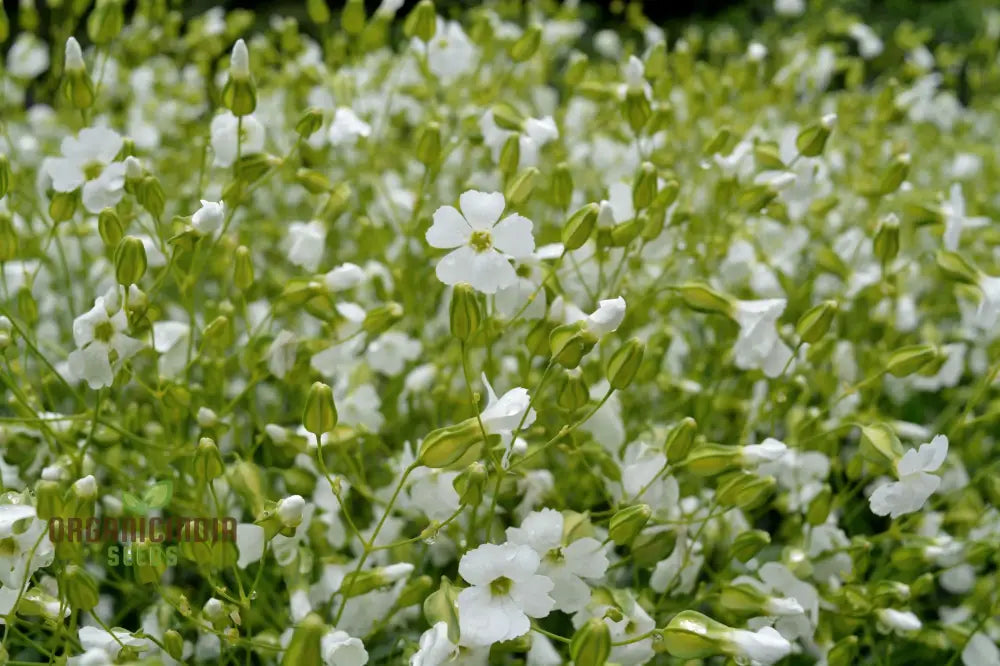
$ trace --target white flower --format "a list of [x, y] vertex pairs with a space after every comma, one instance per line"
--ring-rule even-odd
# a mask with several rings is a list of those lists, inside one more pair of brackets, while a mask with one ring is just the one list
[[349, 107], [339, 107], [336, 111], [328, 133], [328, 139], [331, 145], [337, 146], [346, 145], [354, 145], [358, 138], [365, 138], [371, 135], [371, 125], [361, 120]]
[[922, 624], [918, 617], [911, 611], [898, 611], [894, 609], [880, 609], [875, 612], [881, 628], [900, 634], [916, 631], [922, 627]]
[[259, 153], [263, 151], [265, 136], [265, 131], [262, 125], [251, 115], [242, 116], [242, 125], [239, 119], [228, 111], [213, 117], [210, 127], [211, 144], [214, 154], [214, 166], [229, 167], [235, 162], [237, 155], [245, 156]]
[[950, 188], [948, 201], [943, 204], [941, 208], [945, 218], [945, 229], [943, 237], [943, 245], [946, 250], [957, 251], [959, 246], [961, 234], [965, 228], [980, 228], [990, 223], [990, 219], [986, 217], [967, 217], [965, 200], [961, 184], [955, 182]]
[[[80, 645], [88, 657], [93, 658], [92, 652], [102, 652], [109, 661], [104, 663], [114, 663], [124, 646], [138, 650], [143, 650], [152, 647], [151, 643], [148, 639], [135, 637], [129, 630], [119, 627], [113, 627], [108, 631], [102, 628], [94, 626], [87, 626], [79, 629], [78, 633]], [[80, 663], [89, 664], [96, 664], [101, 662], [84, 660]]]
[[884, 50], [883, 42], [875, 31], [866, 24], [858, 22], [851, 25], [848, 30], [848, 34], [857, 42], [858, 46], [859, 52], [863, 59], [868, 60], [878, 57]]
[[551, 595], [555, 602], [555, 609], [567, 612], [575, 612], [582, 609], [590, 599], [590, 587], [583, 579], [600, 579], [605, 573], [609, 563], [598, 540], [591, 537], [584, 537], [564, 545], [563, 540], [564, 519], [562, 513], [553, 509], [544, 509], [527, 515], [519, 528], [510, 527], [506, 531], [509, 543], [530, 546], [541, 558], [540, 573], [550, 578], [553, 584]]
[[734, 361], [737, 367], [743, 370], [762, 369], [765, 375], [772, 378], [779, 376], [792, 355], [791, 349], [779, 338], [776, 328], [776, 324], [786, 305], [786, 299], [766, 299], [749, 301], [736, 301], [735, 318], [740, 327], [740, 331], [734, 347]]
[[513, 284], [517, 279], [516, 272], [509, 262], [509, 257], [517, 259], [531, 254], [535, 247], [531, 220], [514, 213], [500, 220], [505, 207], [504, 196], [498, 192], [488, 193], [471, 190], [462, 194], [459, 200], [461, 212], [451, 206], [442, 206], [433, 214], [433, 223], [426, 233], [426, 240], [432, 247], [454, 250], [440, 260], [435, 271], [443, 284], [452, 285], [465, 281], [481, 292], [493, 295], [499, 289]]
[[190, 334], [190, 328], [187, 323], [176, 321], [159, 321], [152, 324], [153, 348], [160, 355], [158, 368], [161, 375], [165, 377], [174, 377], [179, 375], [183, 370], [186, 364], [187, 344]]
[[801, 16], [805, 11], [806, 7], [805, 0], [775, 0], [774, 5], [774, 9], [777, 14], [785, 16]]
[[[26, 587], [32, 575], [39, 569], [52, 563], [54, 556], [54, 547], [49, 539], [47, 521], [38, 520], [34, 506], [22, 504], [2, 504], [0, 508], [0, 541], [5, 545], [0, 554], [0, 582], [5, 589], [0, 591], [0, 597], [6, 601], [6, 593], [11, 590], [16, 597], [17, 591]], [[12, 605], [14, 599], [9, 599]]]
[[399, 331], [388, 331], [380, 336], [369, 345], [366, 354], [368, 362], [372, 369], [389, 376], [394, 376], [402, 372], [406, 365], [420, 356], [422, 347], [419, 341]]
[[268, 349], [267, 355], [269, 372], [278, 378], [285, 378], [295, 363], [298, 341], [296, 335], [290, 331], [282, 329], [277, 335]]
[[291, 262], [309, 271], [315, 271], [323, 257], [326, 235], [326, 229], [320, 221], [312, 221], [307, 223], [301, 222], [294, 222], [289, 225], [288, 233], [289, 243], [288, 257]]
[[[429, 70], [444, 83], [448, 83], [460, 76], [472, 70], [477, 60], [477, 49], [457, 21], [446, 21], [439, 18], [435, 36], [426, 46], [426, 54]], [[414, 39], [415, 48], [424, 49], [423, 44]]]
[[47, 46], [30, 31], [21, 31], [19, 35], [8, 51], [6, 59], [6, 68], [9, 74], [15, 77], [26, 79], [33, 79], [47, 70], [49, 66], [49, 52]]
[[358, 266], [352, 263], [347, 262], [331, 270], [324, 275], [323, 279], [324, 283], [328, 290], [336, 292], [352, 288], [362, 282], [365, 277], [364, 271]]
[[107, 207], [115, 206], [121, 199], [124, 193], [125, 163], [113, 161], [122, 148], [123, 140], [119, 134], [107, 128], [96, 127], [81, 130], [76, 137], [65, 137], [61, 144], [62, 157], [47, 159], [44, 164], [46, 173], [52, 178], [52, 187], [58, 192], [73, 192], [82, 186], [82, 203], [89, 212], [96, 213]]
[[559, 130], [552, 116], [546, 116], [542, 118], [529, 118], [525, 119], [520, 133], [501, 128], [495, 122], [492, 110], [488, 110], [481, 116], [478, 124], [483, 138], [483, 143], [490, 148], [494, 162], [498, 162], [504, 146], [511, 136], [518, 136], [519, 152], [519, 165], [525, 167], [537, 165], [541, 149], [547, 144], [559, 137]]
[[536, 411], [530, 407], [531, 399], [527, 389], [520, 387], [513, 388], [499, 398], [483, 372], [481, 378], [487, 390], [488, 403], [480, 415], [480, 420], [487, 433], [499, 435], [505, 448], [505, 453], [502, 460], [504, 466], [508, 465], [513, 445], [513, 432], [518, 429], [526, 428], [533, 424], [537, 416]]
[[749, 659], [752, 663], [766, 665], [774, 664], [790, 654], [792, 649], [791, 643], [772, 627], [763, 627], [755, 632], [741, 629], [733, 629], [724, 636], [727, 643], [727, 652], [737, 658]]
[[597, 309], [591, 314], [586, 317], [585, 326], [590, 332], [599, 337], [616, 331], [624, 319], [626, 311], [626, 301], [620, 296], [614, 299], [601, 300]]
[[85, 71], [85, 65], [79, 43], [75, 38], [71, 36], [67, 40], [65, 47], [65, 56], [64, 67], [66, 72], [81, 72]]
[[412, 655], [409, 662], [410, 666], [440, 666], [451, 660], [459, 648], [448, 639], [448, 624], [442, 621], [437, 623], [421, 635], [419, 642], [419, 650]]
[[234, 45], [231, 53], [229, 73], [231, 77], [236, 78], [246, 79], [250, 77], [249, 62], [249, 56], [247, 47], [243, 39], [238, 39]]
[[305, 507], [305, 501], [300, 495], [292, 495], [279, 501], [276, 507], [275, 511], [284, 526], [296, 527], [303, 521], [303, 511]]
[[486, 543], [465, 554], [459, 563], [459, 574], [472, 586], [460, 591], [457, 600], [461, 643], [472, 647], [483, 646], [520, 637], [530, 630], [529, 617], [539, 618], [547, 616], [556, 602], [548, 595], [554, 586], [550, 579], [536, 573], [541, 563], [538, 555], [531, 547], [509, 543], [499, 545]]
[[368, 663], [369, 657], [361, 639], [352, 637], [344, 631], [332, 630], [324, 635], [321, 641], [321, 649], [324, 666], [362, 666]]
[[941, 478], [931, 473], [937, 470], [945, 460], [948, 450], [948, 438], [944, 435], [937, 435], [928, 443], [922, 445], [917, 449], [909, 449], [896, 464], [896, 470], [898, 481], [885, 484], [876, 488], [869, 498], [870, 508], [874, 514], [882, 516], [889, 515], [893, 519], [902, 515], [919, 511], [927, 500], [939, 487]]
[[[85, 379], [90, 387], [94, 389], [110, 386], [114, 379], [114, 373], [123, 363], [141, 350], [143, 343], [124, 334], [128, 327], [127, 317], [124, 310], [119, 309], [113, 314], [109, 314], [104, 297], [98, 297], [93, 308], [73, 321], [73, 337], [78, 348], [69, 354], [68, 360], [70, 373], [77, 379]], [[114, 366], [112, 366], [112, 353], [114, 357]]]
[[211, 234], [222, 227], [225, 219], [224, 203], [201, 200], [201, 208], [192, 215], [192, 226], [203, 234]]
[[633, 94], [643, 92], [646, 84], [644, 72], [644, 66], [641, 60], [634, 55], [630, 55], [625, 67], [625, 79], [627, 91]]
[[778, 440], [768, 437], [761, 444], [742, 446], [741, 453], [744, 464], [749, 465], [754, 465], [767, 462], [774, 462], [783, 456], [788, 449], [784, 443]]
[[982, 632], [977, 632], [971, 636], [962, 652], [961, 656], [964, 666], [990, 666], [1000, 663], [1000, 650], [990, 637]]

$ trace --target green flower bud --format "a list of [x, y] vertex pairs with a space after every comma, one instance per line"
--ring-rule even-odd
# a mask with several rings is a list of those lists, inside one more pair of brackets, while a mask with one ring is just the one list
[[36, 512], [38, 517], [43, 520], [47, 520], [62, 515], [63, 503], [63, 490], [58, 482], [43, 479], [38, 482], [35, 487], [36, 503]]
[[243, 291], [247, 291], [254, 284], [254, 270], [251, 253], [246, 246], [240, 245], [236, 250], [234, 256], [234, 263], [233, 282], [237, 289]]
[[330, 386], [320, 382], [314, 382], [308, 393], [303, 414], [303, 424], [306, 430], [316, 436], [318, 443], [322, 435], [333, 430], [337, 426], [338, 417], [332, 390]]
[[436, 23], [437, 19], [435, 7], [431, 0], [421, 0], [405, 19], [404, 24], [404, 33], [407, 38], [411, 39], [415, 37], [426, 43], [430, 42], [436, 32]]
[[147, 270], [147, 259], [144, 244], [140, 239], [134, 236], [126, 236], [121, 240], [116, 248], [114, 255], [115, 272], [118, 283], [126, 287], [133, 284], [137, 284]]
[[787, 165], [782, 161], [778, 147], [770, 143], [759, 143], [754, 148], [754, 156], [755, 164], [759, 167], [766, 170], [779, 170], [783, 171], [787, 169]]
[[830, 666], [851, 666], [856, 663], [856, 658], [858, 650], [858, 636], [850, 635], [837, 642], [829, 651], [827, 655], [827, 664]]
[[892, 261], [898, 255], [900, 242], [899, 238], [900, 234], [900, 228], [899, 221], [896, 215], [890, 213], [879, 221], [873, 241], [873, 249], [875, 254], [884, 265]]
[[720, 605], [728, 611], [732, 611], [757, 615], [768, 615], [768, 604], [770, 597], [761, 592], [758, 588], [748, 583], [728, 584], [724, 586], [720, 594]]
[[819, 123], [813, 124], [806, 127], [799, 133], [796, 139], [796, 146], [800, 154], [805, 157], [815, 157], [821, 154], [836, 122], [836, 114], [830, 114], [823, 117]]
[[578, 369], [563, 371], [557, 391], [557, 403], [560, 408], [570, 411], [574, 411], [581, 408], [590, 402], [589, 390], [582, 373]]
[[133, 542], [131, 545], [134, 562], [133, 571], [137, 582], [141, 584], [158, 584], [167, 568], [167, 562], [159, 543], [155, 543], [148, 539]]
[[644, 63], [644, 72], [647, 78], [656, 79], [667, 74], [668, 61], [666, 45], [662, 40], [654, 44], [647, 53]]
[[525, 344], [528, 350], [532, 355], [545, 357], [550, 354], [549, 338], [554, 326], [547, 320], [543, 318], [536, 321], [529, 331], [525, 339]]
[[511, 135], [506, 140], [501, 150], [498, 166], [501, 172], [506, 176], [515, 172], [520, 162], [520, 143], [518, 135]]
[[828, 300], [822, 302], [811, 308], [800, 318], [796, 325], [796, 331], [801, 341], [810, 344], [818, 342], [829, 330], [838, 308], [836, 301]]
[[421, 445], [418, 459], [418, 463], [433, 469], [466, 466], [478, 460], [482, 452], [483, 442], [483, 434], [477, 418], [472, 417], [454, 425], [434, 430], [425, 437]]
[[162, 641], [167, 653], [174, 659], [179, 661], [183, 659], [184, 640], [180, 633], [175, 630], [171, 629], [163, 633]]
[[[298, 122], [295, 127], [296, 132], [300, 138], [304, 139], [308, 138], [322, 127], [323, 123], [323, 115], [321, 110], [309, 107]], [[322, 0], [317, 0], [325, 5]]]
[[936, 257], [936, 263], [940, 270], [948, 277], [961, 283], [974, 285], [979, 282], [979, 271], [959, 254], [955, 252], [943, 250], [938, 250]]
[[533, 56], [537, 51], [540, 45], [542, 36], [542, 29], [540, 25], [536, 24], [531, 24], [523, 33], [511, 46], [509, 50], [510, 57], [516, 62], [524, 62]]
[[343, 182], [336, 185], [330, 194], [322, 212], [321, 217], [328, 220], [334, 220], [347, 209], [352, 194], [352, 190], [349, 184]]
[[751, 213], [756, 213], [762, 210], [776, 198], [778, 194], [777, 190], [766, 183], [751, 186], [741, 192], [739, 199], [739, 207], [746, 212]]
[[609, 525], [609, 536], [615, 544], [623, 546], [631, 544], [641, 532], [649, 520], [652, 514], [651, 508], [646, 504], [638, 504], [620, 510], [612, 516]]
[[495, 124], [502, 129], [514, 132], [521, 132], [524, 126], [525, 118], [516, 108], [509, 104], [501, 101], [492, 108], [492, 114]]
[[454, 286], [449, 311], [451, 332], [453, 336], [465, 343], [474, 336], [481, 328], [483, 316], [477, 293], [471, 286], [465, 283], [460, 283]]
[[418, 160], [427, 167], [437, 164], [440, 158], [441, 152], [441, 135], [439, 122], [431, 121], [421, 127], [417, 138], [416, 155]]
[[610, 246], [615, 247], [625, 247], [639, 236], [645, 225], [646, 221], [645, 213], [640, 213], [640, 216], [631, 219], [614, 226], [610, 232]]
[[0, 212], [0, 263], [12, 260], [17, 257], [18, 243], [18, 237], [13, 225], [13, 220], [11, 216], [5, 212]]
[[102, 45], [110, 43], [118, 36], [124, 25], [124, 14], [121, 0], [98, 0], [96, 6], [91, 12], [87, 21], [87, 34], [93, 44]]
[[136, 196], [139, 204], [155, 218], [158, 219], [163, 215], [165, 209], [166, 197], [162, 186], [157, 178], [148, 174], [140, 182], [137, 188]]
[[17, 307], [21, 318], [27, 324], [29, 328], [33, 328], [38, 320], [38, 310], [37, 303], [32, 294], [29, 286], [22, 286], [18, 291], [16, 298]]
[[105, 208], [98, 214], [98, 229], [101, 237], [106, 246], [111, 247], [117, 247], [124, 236], [124, 230], [119, 217], [114, 208]]
[[427, 596], [433, 586], [433, 579], [427, 575], [422, 575], [408, 581], [401, 591], [399, 596], [396, 602], [395, 607], [400, 609], [423, 603]]
[[8, 158], [6, 154], [0, 153], [0, 199], [4, 198], [10, 190], [10, 186], [12, 179], [12, 169]]
[[244, 187], [255, 182], [261, 178], [273, 168], [281, 164], [281, 159], [263, 152], [249, 155], [243, 155], [234, 163], [233, 167], [236, 178], [223, 192], [223, 201], [228, 205], [235, 205], [244, 192]]
[[324, 25], [330, 21], [331, 15], [329, 8], [324, 0], [307, 0], [306, 5], [306, 12], [311, 21], [318, 25]]
[[257, 102], [256, 87], [250, 72], [248, 51], [244, 41], [240, 38], [235, 44], [231, 53], [229, 75], [221, 94], [222, 104], [236, 116], [243, 116], [251, 114], [255, 110]]
[[408, 576], [413, 569], [412, 565], [400, 564], [353, 572], [348, 573], [344, 578], [338, 593], [344, 598], [353, 598], [387, 586]]
[[889, 165], [880, 178], [876, 194], [885, 195], [896, 191], [906, 179], [909, 173], [911, 159], [909, 153], [904, 153], [894, 157]]
[[552, 197], [556, 206], [564, 210], [571, 204], [574, 185], [571, 171], [568, 165], [564, 162], [560, 162], [555, 168], [553, 174], [551, 184]]
[[638, 222], [641, 222], [641, 228], [639, 234], [642, 239], [647, 242], [654, 240], [659, 237], [666, 223], [666, 213], [661, 209], [656, 207], [652, 207], [647, 211], [641, 212], [636, 218]]
[[721, 480], [716, 490], [716, 500], [723, 506], [729, 506], [739, 508], [743, 510], [751, 510], [760, 506], [766, 501], [776, 486], [776, 479], [770, 475], [762, 477], [755, 474], [742, 471], [738, 471], [728, 475]]
[[732, 318], [734, 311], [734, 304], [728, 296], [714, 290], [702, 283], [686, 283], [677, 287], [677, 292], [688, 307], [696, 311], [712, 314], [720, 314]]
[[627, 92], [625, 98], [623, 105], [623, 115], [630, 128], [634, 134], [638, 135], [652, 115], [652, 109], [649, 101], [642, 90], [635, 92]]
[[570, 643], [570, 655], [575, 666], [605, 666], [611, 651], [611, 639], [609, 626], [602, 618], [594, 617], [588, 620], [575, 632]]
[[825, 523], [830, 512], [833, 498], [830, 486], [824, 485], [818, 494], [809, 503], [806, 514], [806, 520], [808, 524], [815, 526], [821, 525]]
[[930, 572], [926, 572], [915, 579], [909, 586], [911, 597], [916, 598], [922, 597], [935, 591], [936, 589], [934, 574]]
[[73, 192], [57, 192], [52, 195], [49, 207], [49, 215], [52, 219], [56, 223], [65, 221], [71, 219], [75, 212], [79, 199], [79, 191]]
[[549, 344], [553, 359], [565, 368], [570, 369], [577, 367], [583, 358], [593, 347], [598, 339], [575, 323], [559, 326], [553, 329], [549, 337]]
[[81, 110], [89, 108], [95, 100], [95, 92], [93, 83], [87, 72], [82, 56], [79, 43], [72, 37], [68, 37], [65, 49], [65, 59], [63, 79], [63, 87], [66, 98], [74, 108]]
[[685, 460], [685, 468], [697, 477], [709, 477], [719, 474], [740, 464], [741, 452], [739, 447], [710, 443], [705, 443], [691, 452]]
[[459, 640], [459, 628], [457, 610], [457, 601], [458, 591], [451, 583], [447, 577], [442, 576], [438, 590], [426, 597], [423, 604], [423, 611], [428, 624], [432, 626], [439, 622], [445, 622], [448, 627], [448, 640], [457, 644]]
[[935, 345], [919, 344], [904, 347], [892, 353], [887, 362], [887, 368], [889, 373], [897, 377], [904, 377], [918, 371], [938, 358], [939, 352]]
[[370, 336], [374, 337], [379, 335], [387, 330], [402, 318], [404, 313], [401, 305], [394, 302], [390, 302], [370, 310], [366, 315], [362, 323], [363, 330]]
[[[5, 42], [9, 36], [9, 19], [3, 7], [2, 3], [0, 3], [0, 43]], [[0, 194], [0, 198], [2, 198], [2, 194]]]
[[201, 482], [209, 482], [222, 476], [225, 470], [221, 455], [215, 441], [208, 437], [204, 437], [199, 440], [196, 450], [194, 460], [194, 476]]
[[592, 202], [585, 205], [572, 214], [562, 230], [562, 241], [566, 251], [572, 251], [581, 248], [591, 236], [596, 225], [600, 211], [600, 205]]
[[658, 182], [658, 175], [655, 166], [649, 162], [643, 162], [640, 169], [633, 183], [632, 193], [633, 205], [636, 210], [640, 210], [649, 206], [653, 201], [657, 194]]
[[459, 497], [460, 503], [467, 506], [478, 506], [482, 501], [484, 488], [488, 477], [486, 468], [481, 462], [475, 461], [464, 470], [453, 480], [453, 486]]
[[231, 342], [231, 337], [232, 329], [230, 319], [224, 315], [219, 315], [208, 324], [204, 329], [202, 333], [206, 343], [210, 343], [218, 347], [222, 347]]
[[673, 427], [667, 437], [664, 447], [664, 451], [669, 462], [674, 463], [678, 463], [684, 460], [688, 455], [694, 445], [698, 427], [696, 421], [691, 417], [685, 417]]
[[320, 616], [315, 613], [310, 613], [295, 627], [290, 643], [285, 651], [280, 666], [303, 666], [307, 664], [322, 664], [323, 660], [321, 642], [327, 628]]
[[516, 175], [511, 181], [505, 191], [505, 198], [508, 204], [512, 206], [517, 206], [522, 204], [527, 201], [537, 184], [541, 172], [535, 167], [528, 167]]
[[309, 169], [301, 168], [296, 171], [295, 178], [296, 182], [312, 194], [321, 194], [329, 192], [334, 187], [329, 179], [323, 174], [315, 170]]
[[631, 552], [634, 563], [641, 568], [649, 568], [655, 566], [672, 552], [676, 546], [677, 534], [673, 531], [646, 531], [636, 536], [631, 545]]
[[766, 531], [755, 529], [740, 533], [734, 540], [730, 548], [730, 552], [734, 558], [741, 562], [747, 562], [762, 550], [766, 545], [770, 544], [770, 536]]
[[366, 19], [365, 6], [363, 0], [347, 0], [341, 15], [341, 26], [346, 34], [354, 36], [361, 34], [365, 27]]
[[623, 390], [629, 386], [635, 377], [642, 362], [646, 346], [636, 338], [632, 338], [613, 353], [608, 362], [606, 370], [606, 375], [611, 386], [616, 390]]
[[724, 126], [712, 137], [704, 147], [703, 151], [706, 156], [711, 156], [721, 152], [729, 146], [733, 137], [732, 129], [728, 126]]
[[894, 468], [896, 461], [902, 457], [903, 449], [898, 437], [888, 425], [881, 423], [876, 423], [861, 428], [860, 452], [865, 459], [876, 464]]
[[583, 81], [588, 65], [588, 58], [584, 53], [577, 51], [572, 51], [565, 67], [564, 81], [569, 88], [575, 88]]
[[64, 569], [62, 582], [70, 608], [74, 610], [87, 611], [92, 610], [98, 604], [99, 598], [98, 585], [92, 576], [83, 568], [75, 564], [70, 564]]
[[702, 659], [722, 652], [718, 639], [729, 631], [728, 627], [702, 614], [692, 610], [685, 610], [674, 616], [662, 633], [661, 646], [672, 656], [682, 659]]

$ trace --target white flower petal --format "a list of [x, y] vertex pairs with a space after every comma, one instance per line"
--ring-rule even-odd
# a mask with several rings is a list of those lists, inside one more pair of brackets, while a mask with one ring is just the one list
[[505, 207], [505, 200], [502, 194], [498, 192], [486, 193], [475, 190], [469, 190], [460, 195], [459, 201], [462, 214], [473, 230], [490, 230], [500, 217]]

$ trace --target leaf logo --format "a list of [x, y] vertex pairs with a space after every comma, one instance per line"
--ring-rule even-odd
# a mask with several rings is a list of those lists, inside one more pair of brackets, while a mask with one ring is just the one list
[[123, 505], [129, 512], [139, 515], [144, 515], [152, 509], [162, 508], [169, 504], [172, 497], [172, 481], [166, 480], [157, 483], [145, 491], [141, 498], [128, 492], [123, 492], [122, 497]]

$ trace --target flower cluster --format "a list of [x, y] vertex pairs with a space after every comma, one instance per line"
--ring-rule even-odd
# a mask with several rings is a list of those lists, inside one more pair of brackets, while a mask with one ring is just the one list
[[[835, 2], [776, 0], [757, 26], [720, 21], [667, 34], [634, 3], [612, 3], [612, 24], [601, 25], [577, 2], [489, 2], [454, 14], [425, 0], [403, 12], [403, 2], [304, 2], [306, 15], [257, 21], [249, 10], [185, 13], [178, 2], [50, 2], [44, 22], [32, 1], [0, 20], [0, 260], [0, 624], [0, 663], [325, 664], [632, 666], [683, 662], [773, 664], [935, 663], [986, 666], [1000, 664], [1000, 450], [997, 439], [1000, 377], [1000, 200], [990, 186], [1000, 172], [993, 130], [1000, 121], [1000, 12], [971, 0], [952, 0], [975, 24], [966, 39], [915, 21], [887, 33]], [[168, 524], [236, 526], [202, 539], [162, 533]], [[101, 528], [142, 523], [149, 532]]]

